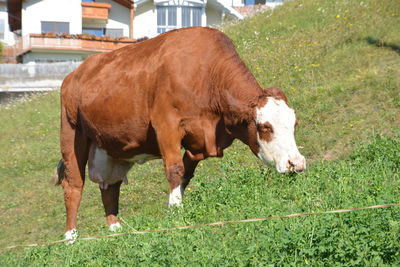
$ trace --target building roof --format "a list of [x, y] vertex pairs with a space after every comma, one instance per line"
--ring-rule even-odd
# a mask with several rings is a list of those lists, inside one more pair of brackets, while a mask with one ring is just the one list
[[8, 0], [7, 4], [8, 14], [9, 26], [10, 24], [11, 31], [13, 31], [21, 29], [21, 14], [22, 4], [22, 0]]

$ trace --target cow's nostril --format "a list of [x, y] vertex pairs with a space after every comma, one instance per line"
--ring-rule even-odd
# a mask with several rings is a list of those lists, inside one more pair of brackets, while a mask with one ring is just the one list
[[288, 162], [288, 167], [290, 171], [295, 171], [293, 172], [299, 173], [303, 172], [305, 168], [305, 160], [303, 159], [297, 158], [293, 158], [295, 159], [289, 159]]
[[296, 166], [297, 165], [295, 160], [288, 160], [288, 166], [291, 167], [295, 168]]
[[291, 172], [295, 171], [295, 166], [291, 160], [288, 160], [286, 166], [289, 172]]

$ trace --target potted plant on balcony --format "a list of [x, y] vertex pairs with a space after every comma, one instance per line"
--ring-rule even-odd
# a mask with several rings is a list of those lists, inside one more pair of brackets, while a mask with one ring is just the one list
[[67, 39], [71, 38], [71, 35], [65, 32], [64, 32], [60, 34], [60, 37], [63, 38], [69, 38]]
[[91, 38], [89, 33], [86, 32], [84, 33], [78, 36], [80, 36], [80, 39], [86, 40], [90, 40]]
[[112, 38], [108, 35], [104, 35], [103, 38], [104, 41], [112, 41], [115, 39], [113, 38]]
[[53, 38], [57, 37], [57, 34], [53, 32], [49, 31], [47, 32], [42, 32], [42, 37]]

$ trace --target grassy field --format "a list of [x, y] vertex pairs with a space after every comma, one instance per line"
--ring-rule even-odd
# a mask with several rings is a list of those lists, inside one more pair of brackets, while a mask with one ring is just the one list
[[[264, 87], [279, 86], [285, 91], [300, 120], [296, 135], [301, 152], [309, 159], [308, 171], [299, 175], [280, 175], [262, 165], [245, 146], [238, 142], [228, 149], [223, 159], [210, 159], [201, 163], [185, 197], [183, 210], [167, 210], [168, 188], [160, 160], [133, 167], [129, 175], [129, 185], [123, 186], [121, 194], [121, 217], [137, 230], [141, 230], [220, 221], [391, 203], [399, 203], [400, 179], [400, 54], [399, 50], [400, 6], [397, 1], [328, 1], [306, 0], [289, 2], [272, 13], [267, 12], [233, 25], [226, 25], [223, 29], [234, 42], [240, 55]], [[400, 264], [400, 208], [380, 209], [249, 223], [88, 241], [79, 241], [73, 246], [59, 245], [20, 249], [0, 252], [0, 265], [93, 265], [183, 265], [264, 265], [268, 264], [363, 265]], [[59, 159], [59, 92], [52, 92], [0, 107], [0, 247], [61, 239], [64, 232], [65, 214], [62, 189], [49, 183]], [[98, 187], [90, 181], [86, 183], [78, 219], [80, 237], [108, 234]], [[124, 232], [131, 231], [125, 226]]]
[[346, 156], [354, 149], [353, 145], [363, 139], [368, 131], [389, 133], [392, 124], [399, 125], [400, 115], [398, 111], [400, 107], [399, 83], [400, 79], [400, 36], [398, 32], [400, 25], [400, 6], [397, 0], [372, 1], [361, 1], [353, 0], [331, 1], [310, 0], [308, 1], [290, 1], [280, 8], [275, 9], [273, 13], [264, 13], [236, 25], [223, 29], [232, 38], [239, 52], [250, 69], [265, 88], [274, 85], [284, 89], [289, 98], [289, 102], [298, 110], [301, 130], [297, 137], [301, 144], [305, 144], [304, 149], [305, 153], [312, 157], [334, 159]]

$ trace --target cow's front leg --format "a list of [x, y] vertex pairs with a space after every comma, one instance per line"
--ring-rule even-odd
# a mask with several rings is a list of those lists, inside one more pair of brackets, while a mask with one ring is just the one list
[[187, 153], [185, 152], [183, 159], [184, 167], [184, 175], [183, 180], [181, 184], [182, 192], [182, 197], [184, 193], [184, 192], [191, 179], [194, 175], [195, 168], [196, 168], [199, 161], [195, 161], [191, 160]]
[[169, 182], [170, 186], [170, 193], [168, 206], [174, 205], [181, 206], [182, 200], [184, 193], [184, 191], [193, 176], [196, 167], [199, 161], [192, 161], [186, 153], [184, 154], [183, 160], [169, 166], [169, 167], [165, 166], [167, 178]]
[[[173, 105], [169, 106], [169, 104], [163, 97], [156, 100], [163, 102], [154, 105], [160, 107], [159, 110], [154, 110], [154, 114], [165, 114], [165, 116], [155, 116], [152, 124], [155, 130], [160, 151], [162, 157], [167, 180], [169, 181], [170, 190], [168, 206], [174, 205], [178, 206], [182, 206], [182, 200], [184, 187], [182, 183], [184, 179], [184, 165], [181, 153], [181, 142], [185, 132], [181, 126], [180, 114], [174, 113], [176, 109]], [[166, 114], [165, 110], [170, 110], [170, 113]]]
[[183, 194], [184, 187], [182, 186], [182, 182], [184, 178], [184, 166], [180, 150], [181, 146], [181, 139], [179, 138], [179, 134], [170, 133], [166, 130], [161, 132], [163, 133], [157, 135], [158, 142], [160, 146], [160, 149], [162, 157], [167, 180], [168, 180], [170, 188], [170, 192], [168, 206], [176, 205], [177, 206], [181, 206]]
[[100, 187], [101, 192], [102, 200], [104, 206], [105, 214], [106, 212], [107, 223], [111, 231], [115, 231], [121, 228], [121, 226], [120, 222], [116, 217], [118, 213], [119, 205], [119, 200], [120, 188], [122, 181], [121, 181], [111, 185], [108, 185], [107, 189], [101, 189]]
[[169, 199], [168, 206], [176, 205], [177, 206], [181, 206], [182, 204], [182, 199], [183, 195], [184, 187], [182, 184], [184, 173], [184, 166], [182, 160], [179, 161], [171, 164], [165, 163], [164, 164], [167, 179], [169, 183], [170, 189]]

